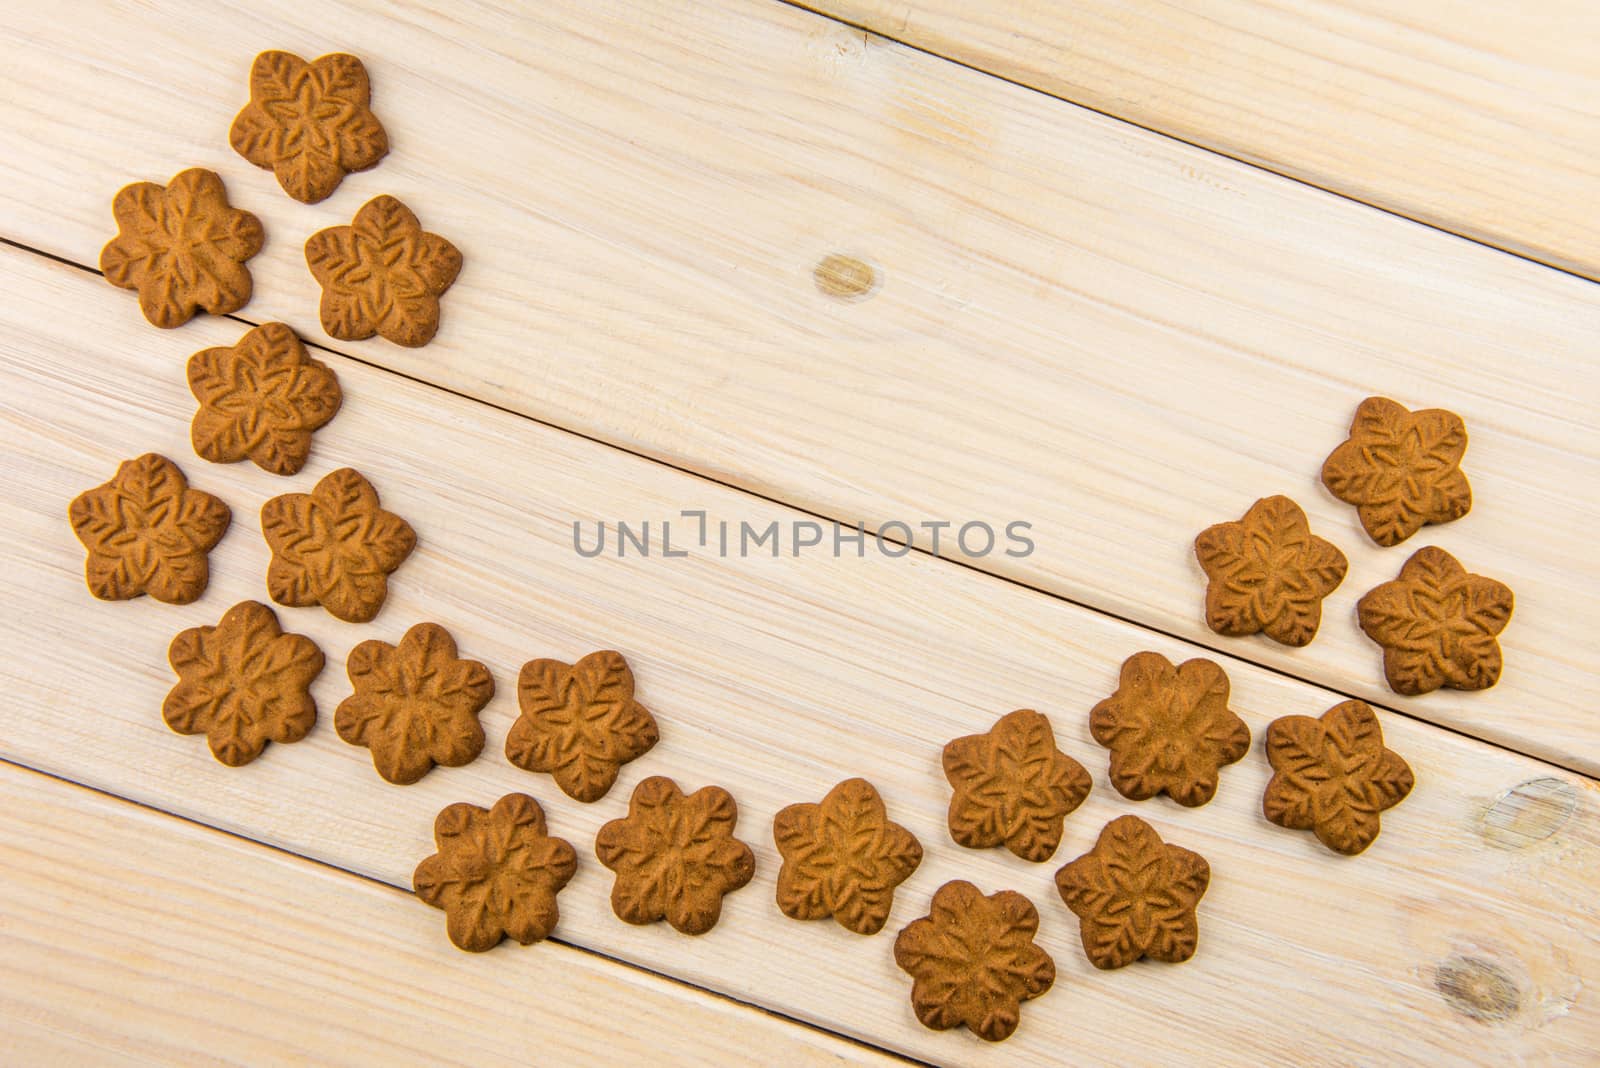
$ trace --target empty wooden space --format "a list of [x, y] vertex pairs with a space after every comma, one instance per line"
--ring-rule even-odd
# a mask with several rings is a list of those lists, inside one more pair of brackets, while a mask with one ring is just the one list
[[1600, 278], [1600, 162], [1592, 148], [1600, 137], [1600, 8], [1588, 0], [1485, 4], [1462, 0], [1099, 0], [795, 0], [802, 5], [1025, 85], [1465, 236], [1593, 278]]
[[[0, 1058], [13, 1065], [377, 1064], [591, 1063], [597, 1055], [637, 1063], [693, 1066], [736, 1060], [757, 1046], [776, 1063], [802, 1065], [893, 1065], [902, 1061], [564, 945], [470, 959], [437, 937], [436, 915], [392, 888], [0, 762], [0, 800], [9, 816], [0, 825], [0, 910], [0, 1007], [7, 1024], [0, 1036]], [[571, 1008], [607, 1004], [627, 1013], [628, 1027]]]
[[[359, 3], [313, 13], [290, 4], [209, 7], [169, 18], [135, 9], [12, 15], [13, 62], [0, 75], [11, 120], [0, 133], [0, 229], [13, 240], [89, 265], [110, 233], [108, 200], [122, 183], [212, 165], [269, 231], [247, 317], [282, 319], [315, 338], [318, 291], [303, 263], [302, 240], [381, 191], [398, 195], [468, 255], [436, 342], [413, 352], [377, 340], [336, 349], [830, 517], [874, 529], [899, 520], [929, 549], [928, 522], [1032, 523], [1035, 552], [967, 558], [975, 567], [1590, 774], [1600, 763], [1589, 698], [1600, 649], [1573, 636], [1600, 632], [1600, 584], [1590, 542], [1599, 519], [1600, 290], [1591, 283], [1456, 239], [767, 0], [648, 6], [548, 5], [524, 14], [486, 4], [467, 17]], [[391, 129], [392, 155], [315, 207], [293, 203], [225, 144], [253, 53], [270, 45], [307, 53], [357, 46], [374, 72], [376, 109]], [[1493, 692], [1398, 698], [1382, 684], [1377, 649], [1355, 628], [1353, 603], [1423, 544], [1437, 544], [1517, 591], [1504, 680]], [[1318, 641], [1299, 651], [1256, 639], [1223, 643], [1203, 627], [1193, 534], [1275, 492], [1293, 495], [1352, 561]], [[1367, 394], [1460, 412], [1473, 440], [1465, 464], [1477, 493], [1472, 515], [1383, 551], [1315, 478]], [[847, 256], [873, 273], [858, 295], [830, 293], [813, 272], [829, 256]], [[124, 323], [143, 327], [131, 295], [110, 294]]]
[[[1402, 716], [1385, 716], [1386, 741], [1415, 767], [1419, 785], [1368, 853], [1351, 861], [1263, 820], [1260, 805], [1268, 770], [1258, 748], [1224, 774], [1218, 798], [1202, 809], [1124, 801], [1105, 782], [1105, 755], [1088, 736], [1088, 708], [1114, 688], [1121, 659], [1146, 647], [1180, 660], [1199, 649], [941, 560], [874, 556], [579, 558], [571, 543], [571, 521], [703, 507], [710, 521], [793, 522], [800, 513], [334, 355], [347, 406], [318, 436], [310, 467], [292, 480], [188, 454], [189, 395], [180, 370], [189, 349], [230, 342], [244, 329], [230, 320], [200, 320], [174, 335], [129, 322], [97, 276], [13, 249], [0, 254], [0, 291], [30, 295], [5, 310], [1, 565], [8, 603], [30, 606], [3, 619], [0, 684], [10, 696], [2, 756], [401, 887], [429, 851], [432, 816], [447, 803], [531, 791], [580, 853], [579, 874], [561, 896], [561, 938], [899, 1052], [941, 1063], [1118, 1059], [1132, 1034], [1149, 1064], [1184, 1058], [1301, 1063], [1328, 1049], [1417, 1059], [1466, 1043], [1503, 1057], [1535, 1049], [1557, 1058], [1594, 1044], [1600, 1015], [1579, 992], [1600, 981], [1595, 922], [1600, 791], [1583, 778]], [[373, 625], [349, 626], [319, 610], [278, 609], [286, 628], [313, 636], [330, 662], [314, 689], [324, 720], [309, 738], [232, 769], [160, 722], [170, 636], [262, 591], [267, 554], [255, 515], [261, 501], [348, 463], [365, 473], [421, 537]], [[936, 886], [955, 877], [1025, 892], [1044, 916], [1040, 939], [1060, 968], [1058, 988], [1026, 1009], [1023, 1028], [996, 1053], [964, 1033], [933, 1033], [915, 1023], [887, 933], [869, 938], [784, 918], [774, 906], [773, 814], [853, 774], [871, 778], [929, 855], [896, 897], [890, 932], [921, 913]], [[490, 744], [477, 762], [397, 788], [376, 777], [367, 752], [339, 741], [326, 719], [348, 688], [341, 664], [356, 641], [397, 635], [422, 618], [446, 624], [465, 654], [489, 663], [501, 687], [483, 716]], [[725, 785], [740, 802], [739, 834], [757, 851], [756, 882], [727, 898], [723, 922], [702, 939], [618, 922], [591, 842], [642, 776]], [[193, 606], [96, 602], [83, 590], [82, 557], [63, 520], [63, 502], [147, 448], [178, 458], [195, 483], [234, 505], [234, 526], [212, 555], [212, 587]], [[1202, 906], [1202, 951], [1190, 964], [1095, 972], [1051, 883], [1057, 866], [1088, 848], [1106, 820], [1132, 810], [1212, 862], [1213, 886]], [[582, 806], [504, 760], [500, 749], [516, 708], [512, 677], [526, 658], [573, 658], [603, 645], [625, 652], [663, 737], [602, 802]], [[948, 841], [939, 746], [1019, 706], [1049, 713], [1063, 747], [1091, 768], [1096, 785], [1053, 862], [1036, 865]], [[1224, 657], [1236, 707], [1259, 740], [1272, 717], [1323, 711], [1336, 694]], [[1510, 1023], [1488, 1028], [1440, 977], [1462, 967], [1510, 977], [1517, 1007]], [[444, 940], [442, 915], [410, 901], [417, 914], [394, 938]], [[572, 1009], [616, 1017], [628, 1007], [584, 1001]], [[1529, 790], [1557, 801], [1530, 811]], [[490, 958], [541, 952], [505, 945]]]

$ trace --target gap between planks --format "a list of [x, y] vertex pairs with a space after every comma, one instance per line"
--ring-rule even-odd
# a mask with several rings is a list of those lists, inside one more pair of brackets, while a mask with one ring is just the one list
[[[1219, 644], [1167, 630], [1011, 576], [986, 570], [962, 558], [936, 555], [923, 546], [890, 536], [882, 540], [904, 547], [928, 559], [960, 567], [988, 579], [1002, 582], [1155, 634], [1207, 650], [1222, 658], [1245, 661], [1279, 676], [1334, 693], [1346, 699], [1361, 700], [1385, 713], [1403, 716], [1484, 745], [1521, 755], [1600, 783], [1600, 779], [1577, 767], [1568, 767], [1541, 754], [1530, 752], [1498, 739], [1481, 737], [1451, 725], [1438, 723], [1325, 682], [1292, 672], [1278, 665], [1253, 660], [1242, 650], [1229, 650]], [[577, 438], [767, 503], [773, 504], [825, 522], [845, 524], [845, 518], [828, 514], [718, 478], [713, 475], [523, 412], [331, 347], [314, 339], [301, 339], [307, 348], [338, 356], [380, 372]], [[0, 243], [103, 279], [97, 268], [0, 236]], [[237, 312], [213, 317], [231, 320], [252, 328], [263, 323]], [[877, 530], [866, 524], [865, 532], [877, 537]]]

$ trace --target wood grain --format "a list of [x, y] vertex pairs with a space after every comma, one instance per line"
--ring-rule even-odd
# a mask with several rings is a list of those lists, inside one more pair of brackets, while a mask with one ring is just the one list
[[1513, 7], [1458, 0], [1208, 0], [1200, 4], [1161, 0], [991, 0], [795, 0], [801, 5], [1036, 89], [1464, 236], [1593, 278], [1600, 278], [1600, 223], [1592, 206], [1600, 195], [1600, 163], [1588, 148], [1600, 139], [1600, 8], [1587, 0], [1542, 0]]
[[[894, 1065], [902, 1061], [565, 945], [511, 946], [470, 958], [438, 938], [438, 914], [392, 888], [13, 766], [0, 763], [0, 798], [9, 817], [0, 823], [0, 914], [0, 1008], [8, 1024], [0, 1035], [0, 1056], [9, 1064], [314, 1064], [327, 1065], [592, 1063], [596, 1060], [692, 1066], [742, 1061], [753, 1045], [782, 1065]], [[628, 1014], [629, 1027], [614, 1027], [606, 1008]]]
[[[485, 2], [457, 14], [409, 4], [403, 18], [376, 0], [307, 8], [277, 3], [50, 9], [13, 5], [4, 18], [9, 61], [0, 72], [0, 235], [88, 264], [109, 234], [109, 198], [123, 182], [212, 165], [269, 230], [248, 317], [283, 319], [315, 338], [317, 296], [300, 244], [380, 191], [398, 195], [467, 256], [436, 343], [412, 352], [378, 341], [336, 347], [383, 365], [837, 519], [909, 526], [927, 550], [932, 522], [987, 523], [1032, 522], [1033, 555], [969, 557], [976, 567], [1590, 773], [1600, 772], [1600, 747], [1589, 699], [1600, 661], [1600, 579], [1591, 539], [1600, 522], [1599, 291], [1594, 285], [1394, 218], [772, 2], [541, 5], [533, 13]], [[1368, 393], [1458, 411], [1469, 426], [1474, 513], [1407, 545], [1437, 544], [1517, 591], [1503, 682], [1492, 692], [1399, 699], [1382, 684], [1379, 653], [1353, 621], [1357, 597], [1396, 574], [1408, 550], [1379, 550], [1315, 476]], [[318, 206], [298, 205], [226, 146], [252, 54], [264, 47], [357, 49], [367, 61], [394, 152]], [[1352, 562], [1317, 641], [1304, 650], [1217, 638], [1204, 628], [1192, 536], [1273, 492], [1292, 495]], [[120, 294], [118, 321], [143, 328], [132, 297]], [[846, 274], [860, 294], [827, 293]], [[830, 255], [861, 264], [840, 275]]]
[[[1384, 716], [1385, 740], [1415, 768], [1418, 784], [1367, 853], [1351, 861], [1266, 822], [1259, 807], [1269, 768], [1258, 749], [1225, 773], [1217, 799], [1200, 810], [1125, 802], [1107, 785], [1105, 753], [1090, 740], [1087, 711], [1114, 688], [1121, 659], [1145, 647], [1182, 660], [1197, 648], [930, 557], [724, 557], [698, 547], [685, 558], [583, 558], [572, 551], [571, 521], [704, 509], [710, 522], [794, 522], [792, 510], [334, 355], [346, 402], [299, 476], [284, 480], [247, 465], [211, 466], [188, 454], [187, 421], [195, 408], [180, 372], [189, 349], [234, 341], [242, 326], [206, 319], [174, 336], [127, 320], [123, 303], [93, 275], [15, 250], [0, 251], [0, 291], [28, 296], [0, 307], [0, 601], [28, 609], [0, 614], [0, 755], [405, 887], [441, 806], [525, 789], [546, 805], [552, 830], [578, 845], [579, 873], [561, 897], [561, 938], [936, 1063], [1143, 1062], [1294, 1063], [1391, 1058], [1421, 1064], [1466, 1050], [1486, 1061], [1572, 1058], [1600, 1040], [1600, 1009], [1579, 992], [1599, 984], [1600, 788], [1579, 777], [1402, 716]], [[234, 770], [160, 722], [169, 636], [262, 592], [267, 553], [254, 516], [261, 501], [348, 463], [362, 471], [420, 536], [375, 623], [351, 627], [316, 609], [279, 609], [286, 628], [313, 636], [330, 660], [313, 690], [324, 718], [308, 738]], [[892, 965], [892, 933], [921, 912], [937, 886], [954, 877], [1025, 892], [1042, 913], [1041, 940], [1060, 968], [1057, 988], [1025, 1009], [1021, 1030], [996, 1053], [965, 1034], [927, 1032], [912, 1018], [906, 980]], [[357, 641], [395, 637], [423, 618], [447, 625], [464, 655], [488, 663], [501, 686], [483, 716], [490, 743], [479, 761], [397, 788], [374, 774], [367, 751], [340, 742], [327, 719], [349, 689], [340, 666]], [[609, 875], [592, 857], [595, 830], [624, 811], [633, 785], [650, 774], [729, 788], [740, 804], [739, 833], [757, 852], [756, 881], [726, 899], [722, 923], [700, 939], [620, 923], [608, 909]], [[193, 606], [95, 602], [83, 587], [82, 554], [65, 523], [65, 501], [146, 448], [177, 457], [196, 484], [233, 504], [235, 525], [212, 555], [213, 587]], [[1099, 974], [1083, 956], [1075, 924], [1052, 890], [1053, 870], [1089, 847], [1105, 821], [1132, 810], [1211, 862], [1195, 960]], [[784, 918], [774, 904], [773, 814], [854, 774], [870, 778], [928, 856], [897, 894], [886, 934], [869, 938]], [[601, 802], [584, 806], [502, 759], [519, 664], [533, 657], [573, 658], [605, 646], [626, 654], [662, 737]], [[962, 850], [947, 839], [939, 747], [1021, 706], [1049, 714], [1062, 747], [1089, 767], [1095, 785], [1051, 863], [1031, 865], [1003, 852]], [[1225, 657], [1236, 709], [1259, 741], [1272, 717], [1327, 709], [1336, 695]], [[445, 946], [438, 918], [424, 910], [415, 935], [429, 949]], [[1480, 974], [1506, 977], [1488, 1010], [1477, 1002]]]

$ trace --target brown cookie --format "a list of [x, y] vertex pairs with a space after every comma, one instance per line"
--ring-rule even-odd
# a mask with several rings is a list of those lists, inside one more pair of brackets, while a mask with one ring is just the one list
[[1097, 704], [1091, 712], [1091, 731], [1098, 742], [1111, 750], [1110, 777], [1113, 786], [1128, 799], [1145, 800], [1163, 792], [1180, 804], [1191, 807], [1209, 802], [1218, 787], [1219, 769], [1242, 758], [1248, 750], [1251, 735], [1245, 723], [1228, 708], [1229, 682], [1219, 665], [1197, 657], [1175, 667], [1163, 656], [1153, 652], [1140, 652], [1124, 661], [1117, 692]]
[[1384, 650], [1384, 670], [1389, 686], [1397, 693], [1415, 696], [1438, 689], [1477, 690], [1494, 686], [1502, 672], [1502, 655], [1497, 636], [1508, 624], [1515, 603], [1512, 591], [1501, 582], [1467, 572], [1456, 559], [1442, 549], [1430, 546], [1417, 551], [1404, 565], [1397, 579], [1375, 587], [1361, 598], [1357, 606], [1360, 628]]
[[486, 739], [477, 715], [493, 696], [495, 687], [489, 669], [480, 662], [458, 658], [455, 641], [442, 626], [425, 621], [410, 628], [396, 646], [377, 640], [366, 640], [351, 650], [346, 668], [355, 692], [336, 709], [335, 726], [340, 738], [351, 744], [370, 748], [375, 769], [385, 779], [396, 784], [415, 783], [436, 764], [449, 767], [467, 765], [480, 754]]
[[616, 873], [611, 899], [615, 915], [631, 924], [648, 924], [665, 918], [678, 932], [696, 935], [709, 931], [720, 917], [722, 897], [747, 885], [754, 875], [754, 855], [748, 846], [733, 837], [738, 815], [735, 800], [722, 788], [708, 785], [686, 797], [669, 777], [653, 776], [640, 781], [630, 800], [628, 817], [605, 823], [596, 839], [596, 853], [602, 864]]
[[113, 211], [120, 233], [101, 250], [100, 269], [111, 285], [138, 291], [141, 309], [149, 322], [164, 329], [180, 326], [202, 309], [218, 316], [243, 308], [252, 294], [252, 279], [244, 263], [260, 251], [265, 237], [259, 220], [251, 213], [230, 207], [220, 177], [212, 171], [194, 168], [179, 173], [165, 186], [143, 181], [124, 186], [113, 200]]
[[439, 298], [453, 284], [462, 266], [462, 255], [450, 242], [437, 235], [423, 231], [416, 216], [398, 199], [382, 194], [361, 207], [351, 225], [328, 228], [313, 234], [305, 243], [305, 256], [311, 272], [323, 290], [320, 307], [321, 324], [330, 336], [344, 340], [363, 340], [378, 334], [401, 346], [420, 347], [433, 339], [440, 322]]
[[1468, 443], [1461, 417], [1442, 409], [1410, 411], [1392, 400], [1371, 396], [1359, 406], [1347, 440], [1332, 451], [1322, 467], [1321, 480], [1334, 496], [1357, 507], [1362, 525], [1377, 544], [1391, 547], [1404, 541], [1424, 525], [1448, 522], [1466, 514], [1471, 508], [1471, 489], [1459, 465]]
[[1021, 1004], [1050, 990], [1056, 975], [1053, 959], [1033, 941], [1039, 927], [1039, 914], [1025, 895], [1009, 890], [986, 896], [970, 882], [957, 880], [945, 883], [935, 894], [927, 916], [912, 922], [899, 933], [894, 947], [895, 963], [914, 978], [911, 1003], [919, 1021], [929, 1029], [944, 1030], [963, 1025], [984, 1040], [995, 1042], [1009, 1037], [1019, 1025]]
[[173, 462], [157, 454], [149, 453], [120, 465], [114, 479], [81, 494], [69, 505], [69, 517], [74, 533], [87, 550], [85, 578], [92, 595], [103, 600], [131, 599], [147, 593], [157, 600], [173, 604], [191, 603], [200, 597], [210, 580], [207, 554], [221, 539], [231, 523], [231, 510], [217, 496], [189, 487], [185, 476]]
[[247, 458], [266, 471], [285, 475], [297, 473], [307, 461], [313, 432], [330, 421], [341, 407], [342, 395], [336, 375], [325, 364], [309, 356], [300, 340], [287, 325], [274, 322], [250, 329], [235, 346], [210, 348], [194, 353], [187, 366], [188, 385], [200, 406], [191, 424], [191, 438], [196, 454], [213, 463], [233, 463]]
[[1327, 848], [1346, 855], [1358, 855], [1373, 842], [1380, 832], [1379, 814], [1403, 800], [1415, 785], [1411, 769], [1403, 759], [1384, 746], [1382, 732], [1373, 710], [1363, 701], [1349, 699], [1316, 718], [1296, 715], [1276, 719], [1268, 728], [1266, 752], [1274, 773], [1265, 791], [1263, 806], [1267, 820], [1289, 829], [1313, 831]]
[[308, 63], [297, 55], [281, 51], [264, 51], [254, 59], [250, 76], [250, 99], [231, 125], [229, 140], [233, 149], [255, 166], [272, 170], [285, 193], [308, 205], [323, 200], [337, 188], [345, 174], [372, 168], [389, 152], [386, 131], [370, 109], [370, 83], [366, 69], [358, 57], [341, 53], [327, 54]]
[[872, 935], [884, 926], [892, 906], [894, 891], [920, 864], [924, 851], [910, 831], [888, 820], [884, 803], [875, 788], [864, 779], [854, 778], [837, 784], [819, 804], [803, 803], [786, 806], [774, 818], [774, 837], [783, 861], [777, 881], [776, 900], [781, 912], [796, 920], [817, 920], [833, 916], [842, 927], [860, 934]]
[[378, 494], [363, 476], [348, 467], [330, 473], [317, 483], [311, 494], [289, 493], [269, 499], [261, 509], [262, 532], [272, 552], [267, 578], [268, 591], [276, 603], [298, 607], [320, 604], [335, 617], [348, 622], [368, 622], [378, 614], [387, 595], [387, 575], [396, 569], [416, 547], [415, 533], [403, 519], [381, 508]]
[[576, 853], [568, 841], [548, 835], [544, 813], [536, 800], [522, 793], [506, 794], [489, 809], [463, 802], [446, 806], [436, 818], [434, 833], [438, 852], [420, 862], [413, 876], [414, 891], [423, 902], [446, 911], [448, 937], [458, 948], [472, 952], [487, 951], [509, 936], [525, 946], [545, 939], [560, 918], [556, 896], [576, 872]]
[[225, 765], [241, 766], [254, 760], [269, 742], [290, 743], [304, 739], [316, 721], [316, 706], [308, 688], [324, 666], [324, 654], [308, 636], [283, 632], [271, 607], [247, 600], [230, 608], [216, 626], [201, 626], [181, 631], [169, 646], [169, 662], [180, 679], [165, 699], [162, 716], [173, 731], [186, 735], [205, 733], [214, 756]]
[[1087, 956], [1098, 969], [1120, 968], [1143, 957], [1175, 963], [1187, 960], [1196, 952], [1198, 933], [1196, 908], [1209, 883], [1210, 867], [1202, 855], [1164, 842], [1148, 822], [1127, 814], [1109, 822], [1102, 831], [1093, 850], [1060, 868], [1055, 881], [1063, 901], [1079, 918], [1081, 939]]
[[528, 771], [551, 773], [566, 795], [587, 803], [602, 798], [615, 782], [622, 765], [644, 754], [660, 740], [657, 725], [650, 713], [634, 699], [634, 679], [623, 655], [608, 649], [587, 655], [573, 665], [550, 659], [537, 659], [524, 664], [518, 679], [519, 716], [507, 736], [505, 751], [509, 762]]
[[1218, 634], [1242, 637], [1260, 632], [1283, 644], [1297, 647], [1307, 645], [1315, 635], [1321, 619], [1321, 601], [1342, 582], [1348, 567], [1345, 555], [1333, 544], [1311, 534], [1305, 513], [1294, 501], [1281, 495], [1258, 500], [1239, 521], [1216, 524], [1203, 531], [1195, 540], [1195, 554], [1208, 579], [1205, 601], [1207, 626]]
[[1037, 862], [1047, 860], [1055, 852], [1062, 835], [1065, 816], [1081, 805], [1091, 788], [1091, 780], [1083, 766], [1057, 748], [1049, 719], [1034, 710], [1022, 709], [1003, 716], [988, 733], [957, 738], [943, 747], [942, 764], [953, 791], [947, 818], [951, 836], [959, 844], [972, 848], [988, 848], [1003, 845], [1020, 858]]

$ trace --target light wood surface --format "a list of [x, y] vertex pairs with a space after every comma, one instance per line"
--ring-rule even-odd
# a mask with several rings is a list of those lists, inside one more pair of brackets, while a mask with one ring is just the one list
[[527, 1064], [633, 1063], [694, 1066], [740, 1062], [756, 1047], [775, 1065], [891, 1065], [905, 1062], [566, 945], [512, 946], [469, 958], [438, 937], [438, 914], [393, 888], [6, 764], [0, 764], [1, 821], [0, 940], [0, 1058], [10, 1065]]
[[1600, 134], [1600, 7], [1588, 0], [1535, 0], [1514, 4], [1486, 4], [1465, 0], [1001, 0], [795, 0], [808, 7], [985, 71], [1447, 230], [1594, 278], [1600, 278], [1600, 161], [1592, 149]]
[[[1418, 785], [1364, 856], [1346, 859], [1264, 821], [1259, 804], [1268, 771], [1258, 743], [1272, 717], [1323, 711], [1336, 695], [1239, 660], [1222, 659], [1258, 746], [1224, 775], [1217, 799], [1199, 810], [1121, 800], [1107, 784], [1105, 754], [1088, 736], [1088, 709], [1113, 688], [1122, 658], [1145, 647], [1181, 660], [1197, 648], [930, 557], [580, 558], [571, 549], [571, 520], [704, 507], [711, 521], [791, 522], [792, 510], [334, 355], [347, 406], [318, 436], [308, 468], [293, 480], [194, 459], [186, 425], [194, 406], [181, 374], [189, 350], [234, 341], [242, 325], [205, 319], [173, 335], [135, 323], [98, 277], [15, 249], [0, 253], [0, 306], [0, 572], [3, 756], [402, 887], [430, 845], [431, 818], [446, 803], [528, 790], [546, 806], [552, 829], [579, 846], [580, 872], [561, 897], [561, 938], [897, 1051], [945, 1064], [1294, 1063], [1377, 1059], [1571, 1062], [1599, 1042], [1600, 930], [1600, 787], [1568, 772], [1399, 715], [1383, 716], [1387, 742], [1415, 768]], [[323, 718], [309, 737], [236, 770], [216, 763], [200, 739], [175, 735], [160, 720], [169, 636], [264, 590], [258, 503], [348, 463], [363, 471], [421, 539], [374, 624], [347, 626], [318, 609], [278, 609], [286, 628], [317, 639], [330, 664], [313, 689]], [[921, 913], [936, 886], [956, 876], [1027, 893], [1043, 914], [1040, 939], [1059, 967], [1057, 988], [1025, 1009], [1021, 1030], [1000, 1048], [917, 1025], [886, 934], [870, 938], [785, 919], [775, 907], [772, 815], [850, 775], [868, 776], [929, 855], [896, 897], [890, 933]], [[358, 640], [395, 636], [422, 618], [445, 623], [466, 655], [489, 663], [501, 688], [483, 716], [490, 744], [478, 762], [395, 788], [329, 728], [328, 715], [348, 689], [341, 664]], [[608, 910], [609, 875], [593, 859], [592, 838], [642, 776], [731, 789], [759, 866], [752, 886], [728, 897], [720, 926], [700, 939], [620, 923]], [[234, 505], [234, 526], [212, 555], [212, 588], [193, 606], [96, 602], [86, 592], [64, 502], [147, 448], [175, 457], [198, 485]], [[1107, 819], [1133, 810], [1212, 863], [1195, 960], [1099, 973], [1084, 959], [1073, 920], [1052, 889], [1055, 868], [1088, 848]], [[624, 651], [663, 737], [602, 802], [582, 806], [502, 758], [518, 665], [536, 655], [570, 659], [604, 645]], [[948, 841], [939, 746], [1017, 706], [1041, 709], [1096, 783], [1053, 862], [1037, 865]], [[438, 915], [417, 904], [396, 952], [448, 953]], [[380, 987], [382, 974], [335, 950], [327, 959]], [[622, 1002], [580, 1010], [616, 1020], [631, 1011]]]
[[[221, 170], [237, 203], [261, 215], [269, 233], [247, 317], [283, 319], [316, 338], [316, 292], [300, 243], [380, 191], [398, 195], [467, 254], [437, 342], [414, 352], [373, 340], [341, 351], [845, 522], [1032, 522], [1036, 552], [970, 560], [978, 568], [1581, 771], [1600, 772], [1600, 742], [1589, 697], [1600, 661], [1600, 567], [1591, 548], [1600, 521], [1599, 290], [1591, 283], [1439, 233], [766, 0], [648, 5], [548, 4], [529, 12], [483, 3], [460, 17], [412, 4], [402, 18], [384, 4], [19, 8], [7, 12], [8, 62], [0, 71], [0, 234], [87, 265], [110, 233], [109, 198], [122, 183], [200, 164]], [[251, 56], [264, 47], [359, 50], [368, 63], [394, 152], [318, 206], [297, 205], [225, 144]], [[1516, 590], [1503, 682], [1492, 692], [1397, 698], [1382, 684], [1378, 651], [1355, 627], [1354, 602], [1423, 544], [1437, 544]], [[1316, 643], [1294, 652], [1260, 639], [1225, 641], [1204, 630], [1193, 534], [1275, 492], [1291, 494], [1352, 560]], [[1469, 428], [1474, 512], [1392, 551], [1376, 548], [1315, 475], [1367, 394], [1458, 411]], [[130, 294], [100, 294], [124, 327], [145, 329]], [[621, 518], [662, 520], [684, 505], [671, 500]], [[837, 267], [839, 254], [866, 263], [874, 279]]]

